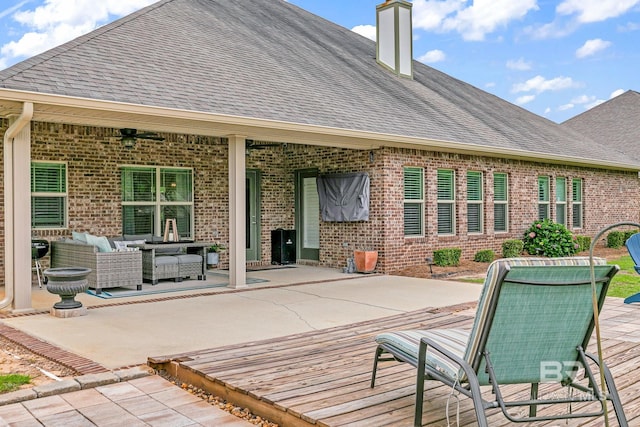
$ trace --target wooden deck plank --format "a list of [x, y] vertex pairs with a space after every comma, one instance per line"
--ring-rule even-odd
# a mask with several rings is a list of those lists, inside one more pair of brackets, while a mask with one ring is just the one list
[[[232, 396], [241, 397], [242, 402], [251, 409], [253, 401], [257, 411], [277, 418], [287, 425], [336, 427], [341, 426], [413, 425], [415, 390], [415, 369], [408, 365], [391, 362], [380, 364], [375, 388], [369, 388], [375, 348], [374, 335], [387, 330], [447, 328], [470, 328], [473, 321], [468, 312], [458, 313], [456, 309], [442, 310], [424, 309], [385, 318], [280, 338], [149, 359], [151, 364], [155, 361], [160, 365], [172, 364], [176, 371], [198, 376], [204, 385], [208, 384]], [[625, 322], [640, 324], [640, 308], [633, 310], [613, 304], [613, 308], [626, 315], [606, 320], [609, 329], [604, 328], [602, 341], [605, 360], [613, 373], [628, 418], [640, 425], [640, 348], [637, 343], [620, 338], [620, 333], [606, 334]], [[447, 426], [446, 407], [450, 390], [442, 384], [430, 381], [425, 392], [423, 425], [436, 426]], [[459, 404], [460, 426], [475, 425], [475, 413], [471, 400], [461, 395]], [[498, 409], [487, 412], [492, 427], [513, 426]], [[528, 388], [520, 385], [503, 387], [505, 396], [528, 395]], [[603, 425], [600, 420], [587, 419], [560, 423], [571, 426]], [[450, 404], [450, 420], [455, 422], [456, 404], [454, 399]], [[540, 389], [547, 393], [556, 392], [544, 386]], [[559, 425], [557, 421], [535, 425]], [[588, 351], [594, 352], [596, 346], [592, 343]], [[612, 426], [617, 424], [611, 410]], [[491, 392], [489, 387], [486, 392], [488, 398]]]

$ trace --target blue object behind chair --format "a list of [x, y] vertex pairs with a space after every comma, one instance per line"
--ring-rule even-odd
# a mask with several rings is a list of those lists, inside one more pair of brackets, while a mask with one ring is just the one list
[[[629, 253], [635, 265], [634, 267], [636, 272], [640, 275], [640, 232], [632, 235], [625, 243]], [[626, 298], [623, 302], [628, 304], [631, 303], [640, 302], [640, 293], [637, 293]]]

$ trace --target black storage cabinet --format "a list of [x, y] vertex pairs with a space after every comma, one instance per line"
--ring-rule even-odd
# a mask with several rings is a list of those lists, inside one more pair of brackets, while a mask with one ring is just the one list
[[291, 264], [296, 262], [296, 234], [295, 230], [276, 229], [271, 231], [271, 241], [272, 245], [271, 250], [271, 264]]

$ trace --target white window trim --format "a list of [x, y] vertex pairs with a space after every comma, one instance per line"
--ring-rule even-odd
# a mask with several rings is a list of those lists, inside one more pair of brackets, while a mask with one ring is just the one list
[[[568, 225], [567, 208], [567, 193], [568, 195], [567, 187], [567, 183], [568, 179], [565, 177], [556, 177], [555, 180], [556, 185], [555, 186], [555, 197], [556, 201], [555, 202], [555, 221], [557, 224], [558, 216], [558, 212], [559, 208], [564, 211], [565, 227]], [[564, 200], [558, 200], [558, 185], [557, 185], [559, 178], [565, 181], [564, 188], [565, 188], [564, 195]]]

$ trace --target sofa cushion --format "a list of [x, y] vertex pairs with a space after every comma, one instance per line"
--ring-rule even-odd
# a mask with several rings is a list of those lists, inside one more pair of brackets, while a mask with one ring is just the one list
[[87, 233], [86, 235], [87, 243], [97, 247], [99, 252], [112, 252], [111, 246], [108, 240], [105, 236], [95, 236]]
[[177, 257], [173, 256], [156, 256], [155, 258], [155, 262], [156, 266], [161, 265], [178, 264], [178, 260]]
[[136, 240], [130, 241], [124, 240], [118, 241], [120, 240], [114, 240], [114, 243], [117, 251], [124, 251], [136, 249], [138, 248], [129, 248], [129, 245], [138, 244], [143, 244], [147, 243], [143, 240]]
[[201, 255], [193, 254], [184, 254], [182, 255], [176, 255], [175, 258], [177, 258], [179, 263], [181, 264], [198, 263], [202, 263], [202, 257]]
[[82, 232], [78, 232], [72, 231], [72, 236], [73, 240], [75, 240], [79, 242], [87, 243], [87, 233]]

